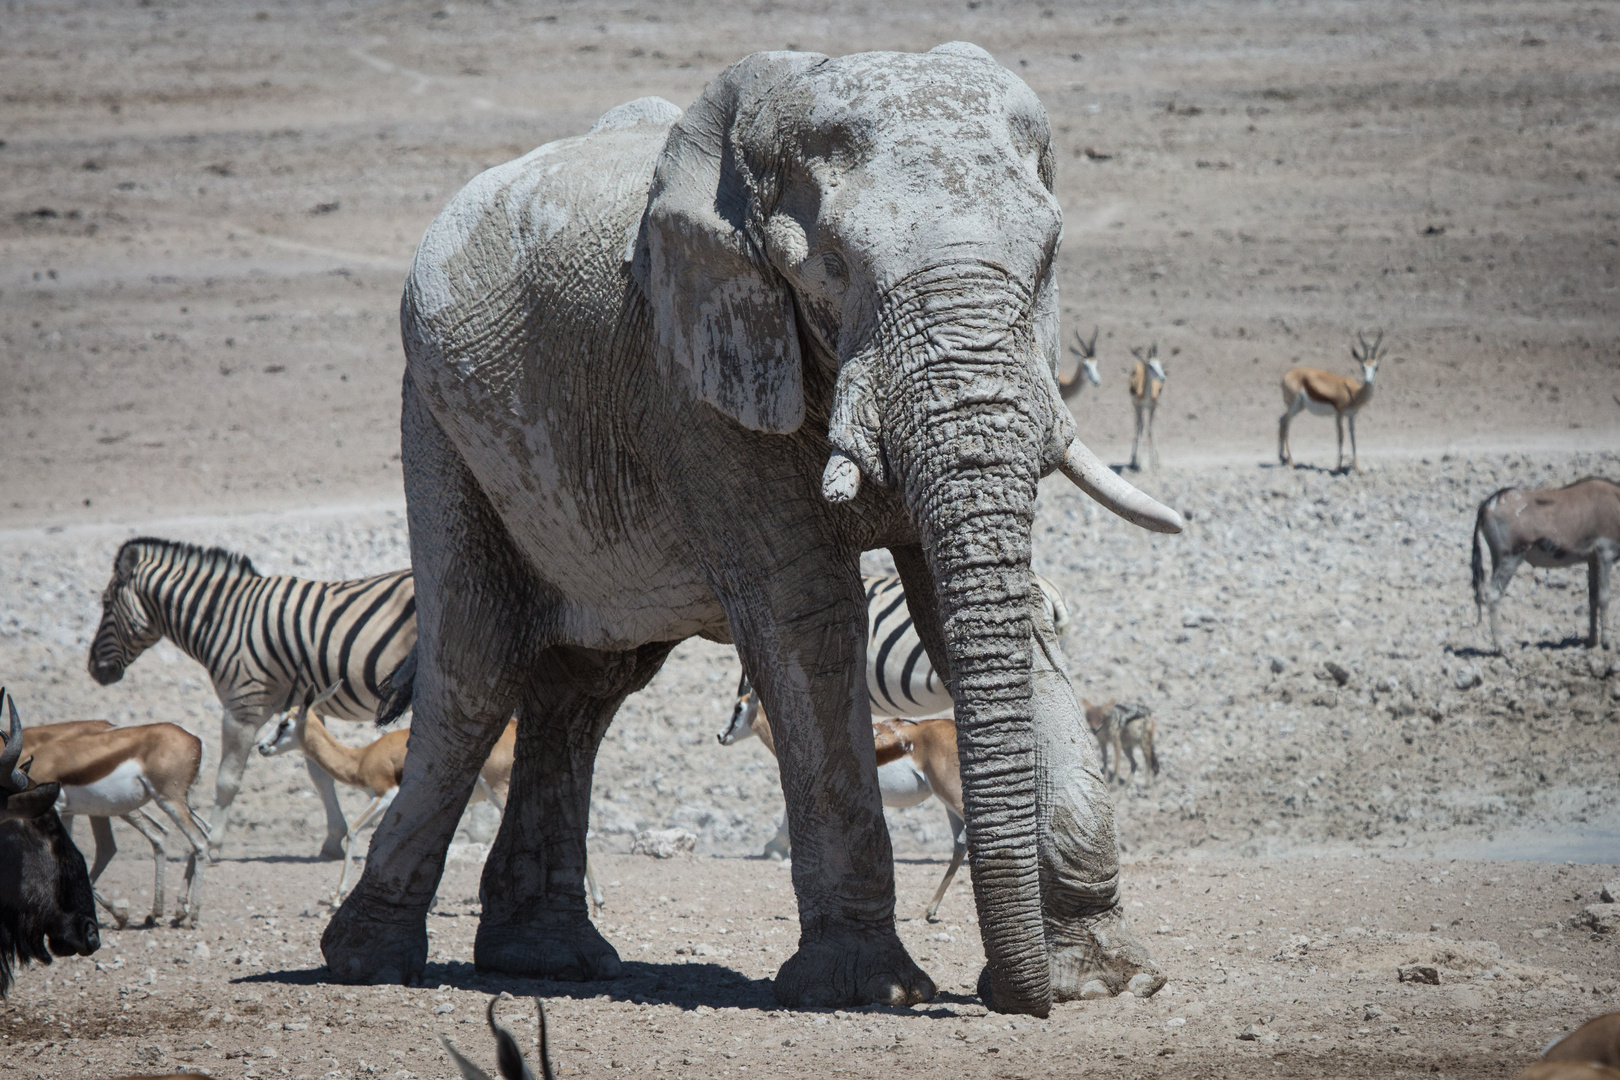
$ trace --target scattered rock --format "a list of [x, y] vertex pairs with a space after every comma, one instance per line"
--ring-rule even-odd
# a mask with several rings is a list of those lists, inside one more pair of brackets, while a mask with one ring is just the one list
[[663, 859], [671, 858], [681, 854], [690, 854], [694, 852], [698, 836], [688, 830], [672, 828], [661, 830], [651, 830], [639, 833], [633, 839], [630, 850], [632, 854], [642, 854]]
[[1620, 929], [1620, 903], [1602, 903], [1587, 906], [1582, 912], [1575, 915], [1571, 921], [1573, 925], [1590, 929], [1601, 934], [1613, 933]]
[[1460, 691], [1466, 691], [1482, 684], [1482, 676], [1478, 669], [1471, 666], [1459, 669], [1453, 674], [1452, 682], [1454, 687]]
[[1082, 1000], [1096, 1000], [1112, 996], [1110, 991], [1106, 984], [1101, 979], [1094, 979], [1083, 984], [1079, 995]]
[[1620, 877], [1605, 883], [1602, 887], [1599, 898], [1605, 903], [1620, 903]]
[[1213, 630], [1218, 618], [1213, 611], [1198, 607], [1189, 607], [1183, 610], [1182, 619], [1182, 626], [1186, 628], [1202, 628], [1208, 630]]
[[1338, 686], [1342, 687], [1348, 684], [1351, 674], [1347, 669], [1333, 661], [1326, 661], [1323, 666], [1327, 673]]
[[1440, 975], [1438, 969], [1432, 966], [1415, 964], [1398, 967], [1398, 981], [1420, 984], [1433, 985], [1440, 985]]

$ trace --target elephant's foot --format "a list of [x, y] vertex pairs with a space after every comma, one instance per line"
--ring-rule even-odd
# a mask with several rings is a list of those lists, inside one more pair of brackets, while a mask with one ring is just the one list
[[622, 963], [617, 952], [587, 919], [574, 916], [553, 916], [541, 922], [499, 923], [481, 922], [476, 933], [474, 956], [475, 966], [481, 972], [499, 972], [535, 978], [583, 982], [612, 980], [622, 976]]
[[343, 844], [345, 836], [341, 835], [334, 837], [329, 835], [324, 842], [319, 853], [319, 858], [325, 861], [340, 861], [347, 857]]
[[912, 960], [893, 931], [859, 931], [851, 929], [805, 944], [780, 968], [774, 983], [775, 1001], [788, 1008], [847, 1007], [875, 1004], [906, 1006], [933, 999], [937, 989], [933, 981]]
[[1147, 949], [1127, 925], [1123, 911], [1117, 905], [1101, 913], [1081, 919], [1063, 929], [1057, 940], [1049, 940], [1053, 994], [1055, 1002], [1112, 995], [1128, 990], [1138, 997], [1149, 997], [1165, 985], [1166, 977], [1150, 957]]
[[350, 901], [336, 912], [322, 936], [322, 952], [334, 981], [345, 984], [390, 984], [415, 985], [420, 981], [425, 967], [428, 950], [424, 913], [411, 914], [383, 905], [371, 905], [352, 895]]

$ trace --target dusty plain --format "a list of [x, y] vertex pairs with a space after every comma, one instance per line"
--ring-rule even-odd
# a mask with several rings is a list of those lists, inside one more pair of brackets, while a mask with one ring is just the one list
[[[1487, 655], [1466, 582], [1472, 509], [1495, 488], [1620, 472], [1620, 11], [1593, 3], [791, 4], [169, 2], [12, 3], [0, 10], [0, 673], [32, 723], [86, 717], [185, 723], [210, 747], [193, 805], [210, 806], [218, 708], [203, 671], [165, 644], [104, 690], [83, 668], [112, 554], [122, 538], [146, 533], [230, 546], [268, 571], [337, 578], [393, 569], [407, 560], [398, 459], [398, 290], [417, 237], [447, 197], [480, 170], [585, 127], [606, 108], [647, 93], [686, 105], [721, 66], [754, 49], [917, 49], [960, 37], [984, 45], [1039, 92], [1052, 117], [1067, 232], [1060, 263], [1065, 329], [1098, 327], [1104, 384], [1074, 402], [1085, 438], [1110, 461], [1128, 458], [1127, 348], [1157, 341], [1171, 376], [1157, 420], [1165, 468], [1138, 481], [1192, 516], [1183, 538], [1139, 535], [1048, 480], [1037, 525], [1037, 568], [1064, 587], [1077, 616], [1063, 648], [1085, 696], [1145, 700], [1155, 712], [1164, 771], [1116, 793], [1131, 917], [1172, 978], [1157, 998], [1064, 1004], [1044, 1021], [988, 1017], [971, 994], [982, 955], [965, 881], [932, 925], [919, 918], [950, 848], [936, 804], [893, 814], [900, 934], [941, 992], [917, 1009], [788, 1014], [773, 1009], [769, 979], [797, 941], [789, 872], [757, 854], [782, 810], [774, 764], [757, 744], [717, 747], [738, 670], [731, 649], [690, 641], [614, 724], [597, 769], [591, 840], [609, 902], [598, 921], [627, 963], [621, 981], [573, 986], [481, 977], [470, 964], [486, 813], [471, 811], [433, 913], [429, 975], [420, 988], [329, 986], [317, 948], [336, 865], [316, 861], [322, 816], [296, 757], [253, 761], [195, 930], [107, 930], [102, 953], [25, 971], [0, 1013], [0, 1076], [94, 1078], [188, 1066], [218, 1077], [451, 1076], [438, 1034], [491, 1063], [481, 1007], [491, 993], [547, 996], [563, 1075], [1073, 1075], [1511, 1076], [1556, 1033], [1620, 1004], [1620, 933], [1584, 913], [1620, 870], [1620, 656], [1584, 650], [1586, 585], [1580, 571], [1522, 572], [1505, 603], [1506, 655]], [[1279, 373], [1295, 361], [1347, 372], [1354, 331], [1384, 327], [1392, 348], [1358, 428], [1367, 475], [1334, 475], [1332, 423], [1300, 417], [1294, 471], [1274, 466]], [[105, 890], [143, 912], [152, 900], [143, 842], [124, 828]], [[627, 853], [635, 832], [672, 825], [698, 835], [697, 855], [661, 861]], [[518, 1000], [501, 1014], [532, 1038], [532, 1005]], [[1434, 968], [1438, 984], [1398, 980], [1410, 965]]]

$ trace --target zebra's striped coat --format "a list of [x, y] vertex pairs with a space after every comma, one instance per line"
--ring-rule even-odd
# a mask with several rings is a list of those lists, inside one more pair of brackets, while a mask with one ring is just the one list
[[[224, 712], [214, 811], [210, 819], [211, 847], [217, 852], [256, 732], [272, 715], [292, 707], [306, 689], [342, 685], [320, 708], [324, 715], [358, 722], [373, 719], [379, 702], [379, 685], [403, 659], [416, 639], [413, 577], [409, 569], [358, 580], [326, 582], [259, 573], [247, 557], [220, 549], [152, 538], [127, 540], [116, 557], [112, 577], [102, 597], [103, 615], [90, 650], [89, 673], [104, 686], [116, 681], [141, 653], [165, 637], [208, 670]], [[339, 853], [347, 829], [331, 778], [312, 763], [306, 763], [327, 812], [328, 835], [322, 854]]]

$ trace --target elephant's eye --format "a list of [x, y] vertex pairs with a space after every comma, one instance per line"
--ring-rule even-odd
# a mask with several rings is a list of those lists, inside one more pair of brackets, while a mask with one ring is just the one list
[[822, 261], [824, 273], [830, 278], [841, 280], [847, 278], [847, 270], [842, 257], [832, 250], [822, 253]]

